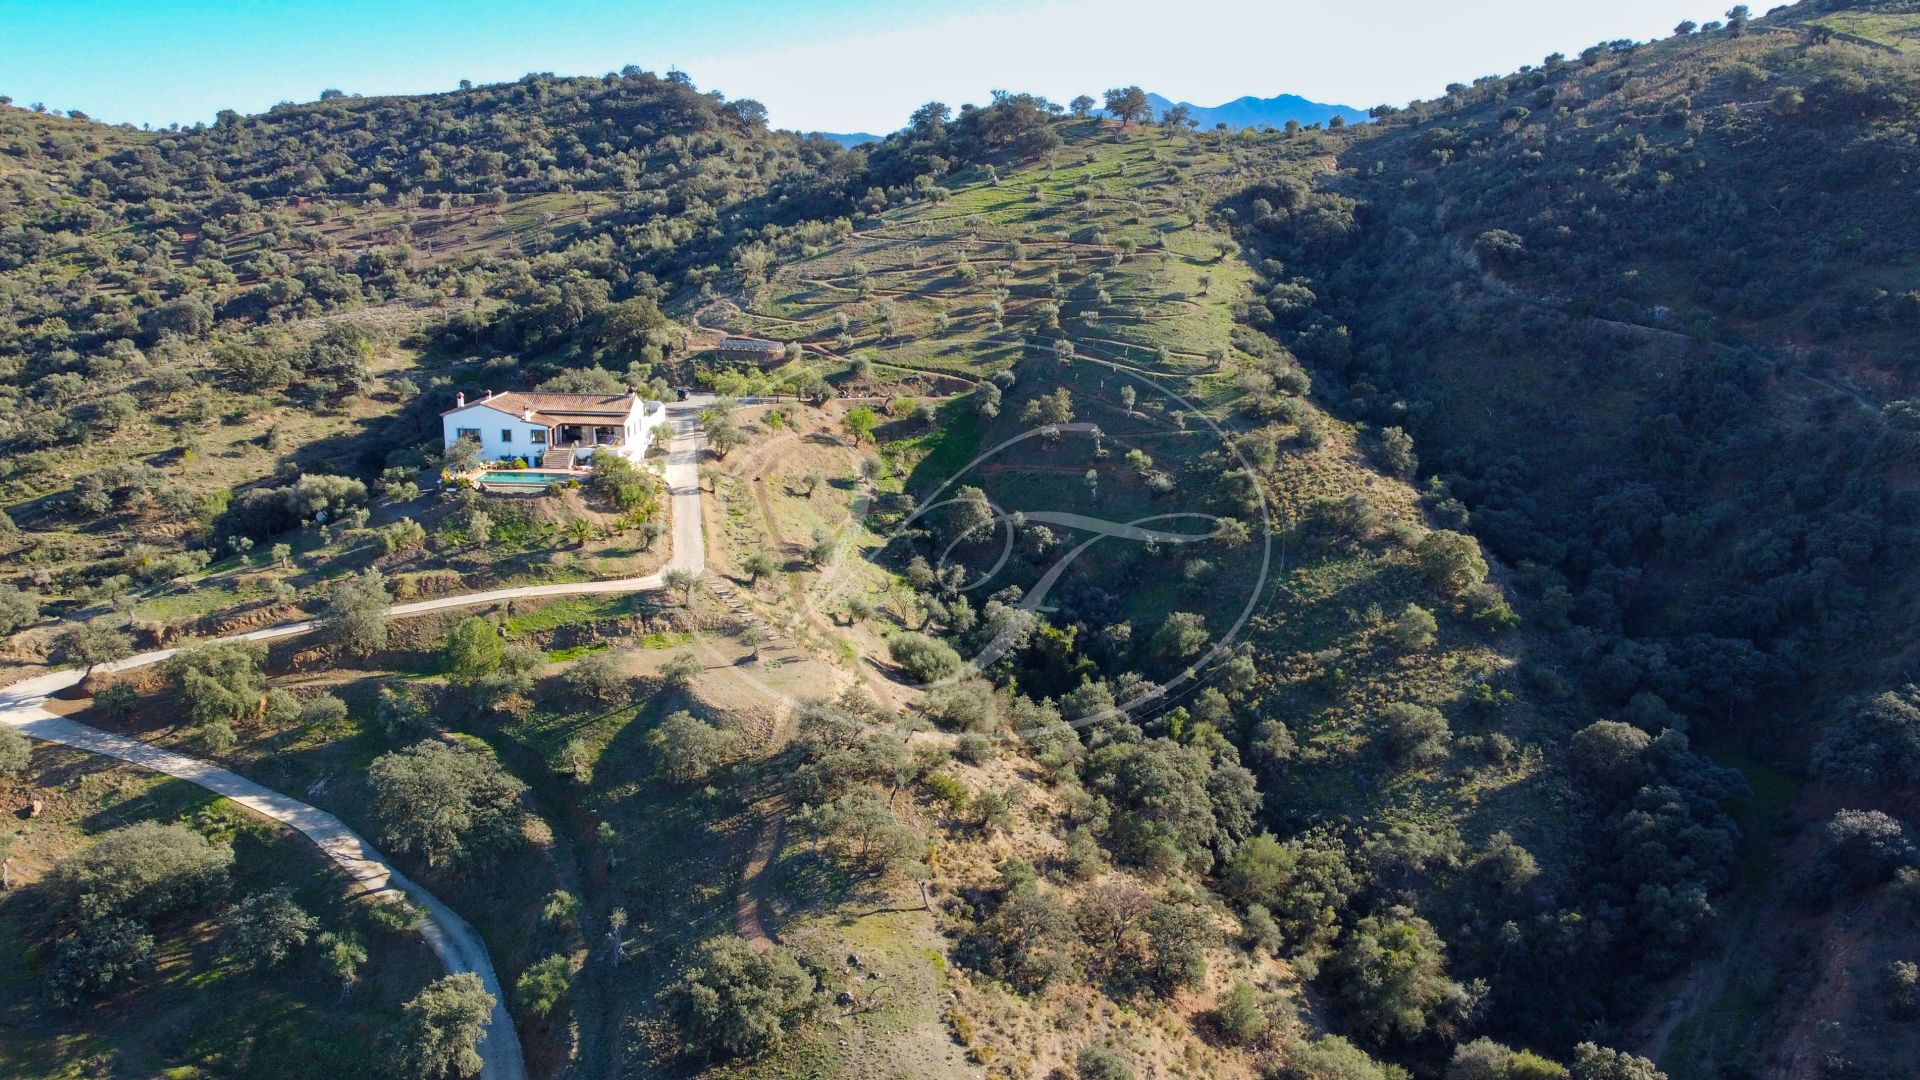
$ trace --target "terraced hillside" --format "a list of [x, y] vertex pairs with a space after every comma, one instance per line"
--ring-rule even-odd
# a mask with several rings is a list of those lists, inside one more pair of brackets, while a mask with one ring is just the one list
[[[809, 528], [906, 573], [888, 586], [869, 580], [865, 609], [943, 630], [964, 652], [1012, 624], [1017, 599], [1090, 532], [1047, 522], [1062, 514], [1128, 523], [1186, 511], [1234, 519], [1249, 530], [1208, 522], [1195, 545], [1100, 539], [1049, 592], [1023, 646], [987, 665], [991, 680], [1091, 723], [1091, 746], [1140, 738], [1216, 748], [1229, 774], [1244, 763], [1263, 794], [1240, 829], [1272, 828], [1292, 844], [1290, 858], [1356, 859], [1356, 877], [1322, 885], [1397, 910], [1411, 896], [1451, 942], [1449, 974], [1492, 979], [1489, 1013], [1546, 1025], [1605, 1008], [1598, 998], [1538, 1001], [1538, 989], [1571, 954], [1615, 966], [1680, 946], [1689, 929], [1629, 946], [1561, 938], [1517, 977], [1481, 945], [1499, 934], [1555, 934], [1589, 897], [1640, 885], [1608, 852], [1626, 807], [1566, 781], [1567, 739], [1585, 722], [1549, 659], [1530, 657], [1497, 590], [1445, 572], [1446, 526], [1461, 519], [1443, 486], [1420, 492], [1394, 474], [1416, 473], [1400, 432], [1344, 424], [1312, 404], [1306, 374], [1283, 347], [1236, 321], [1282, 270], [1245, 264], [1217, 214], [1278, 171], [1304, 177], [1324, 162], [1323, 136], [1224, 137], [1067, 123], [1050, 158], [996, 158], [953, 173], [917, 204], [839, 225], [836, 242], [759, 263], [689, 311], [700, 324], [795, 343], [849, 398], [828, 407], [839, 448], [817, 457], [748, 448], [715, 479], [730, 515], [730, 567], [770, 550], [795, 575], [767, 610], [776, 619], [814, 603], [844, 655], [877, 651], [830, 570], [810, 571]], [[878, 442], [865, 528], [849, 533], [818, 510], [860, 490], [851, 474], [822, 496], [808, 472], [839, 463], [870, 425]], [[958, 497], [975, 486], [1010, 527], [1008, 560], [913, 506]], [[1297, 912], [1281, 947], [1302, 973], [1328, 962], [1340, 928]], [[1415, 1029], [1373, 1038], [1404, 1052], [1466, 1022], [1465, 997], [1447, 1007], [1441, 981]], [[1701, 837], [1729, 826], [1711, 807], [1719, 777], [1670, 736], [1676, 782], [1702, 785]], [[960, 592], [910, 565], [915, 550], [930, 558], [944, 550], [994, 574]], [[720, 372], [714, 385], [749, 395], [796, 376], [794, 368]], [[1106, 695], [1137, 704], [1146, 683], [1154, 716], [1103, 734]], [[1724, 855], [1702, 855], [1686, 888], [1712, 889], [1725, 879]], [[1629, 902], [1603, 920], [1663, 921], [1673, 912]], [[778, 446], [806, 427], [790, 417], [770, 426]], [[1047, 1023], [1031, 1017], [1008, 1040], [1021, 1046]], [[1207, 628], [1184, 645], [1166, 626]], [[1067, 790], [1099, 782], [1067, 769]], [[1229, 834], [1215, 854], [1224, 862], [1238, 845]], [[950, 690], [927, 700], [942, 715]], [[895, 483], [919, 502], [895, 503]]]
[[[206, 646], [136, 680], [89, 679], [76, 713], [306, 796], [382, 842], [488, 939], [535, 1075], [991, 1075], [1384, 1076], [1439, 1074], [1457, 1059], [1589, 1080], [1649, 1066], [1599, 1047], [1690, 948], [1735, 879], [1741, 779], [1694, 752], [1670, 710], [1603, 721], [1534, 566], [1488, 564], [1449, 480], [1434, 479], [1418, 408], [1353, 411], [1354, 382], [1308, 374], [1357, 332], [1324, 319], [1306, 253], [1351, 231], [1355, 206], [1330, 173], [1366, 142], [1330, 131], [1224, 134], [1092, 119], [1016, 93], [958, 114], [929, 104], [902, 133], [853, 152], [767, 130], [755, 108], [635, 71], [602, 79], [526, 81], [429, 98], [328, 100], [187, 132], [135, 133], [13, 113], [7, 327], [5, 604], [13, 671], [110, 659], [138, 638], [193, 638], [317, 613], [322, 635], [270, 650]], [[662, 565], [669, 499], [641, 474], [513, 497], [439, 485], [438, 412], [457, 391], [532, 385], [563, 390], [702, 388], [705, 575], [674, 571], [646, 595], [520, 600], [386, 626], [389, 600], [644, 574]], [[791, 343], [762, 369], [705, 350], [720, 330]], [[1266, 251], [1273, 218], [1301, 248]], [[92, 217], [65, 192], [99, 184]]]

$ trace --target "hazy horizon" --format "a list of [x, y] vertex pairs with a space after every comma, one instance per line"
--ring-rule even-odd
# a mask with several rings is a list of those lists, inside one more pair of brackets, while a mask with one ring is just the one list
[[258, 113], [281, 101], [313, 101], [324, 87], [367, 95], [445, 92], [461, 81], [506, 82], [535, 71], [594, 76], [632, 64], [654, 71], [686, 70], [702, 89], [760, 100], [776, 127], [844, 132], [893, 130], [923, 101], [983, 102], [995, 87], [1034, 92], [1059, 100], [1127, 83], [1201, 106], [1284, 93], [1360, 108], [1436, 95], [1447, 82], [1500, 73], [1605, 39], [1662, 37], [1680, 18], [1716, 18], [1716, 4], [1673, 0], [1627, 0], [1611, 5], [1567, 4], [1545, 11], [1523, 0], [1493, 0], [1454, 10], [1407, 0], [1367, 0], [1341, 6], [1208, 0], [1181, 6], [1178, 19], [1144, 2], [961, 0], [951, 3], [821, 0], [801, 6], [741, 0], [699, 6], [590, 0], [548, 5], [502, 0], [461, 4], [350, 0], [319, 6], [264, 0], [236, 13], [173, 0], [85, 0], [56, 6], [0, 0], [0, 20], [11, 30], [0, 43], [0, 94], [119, 124], [207, 123], [222, 108]]

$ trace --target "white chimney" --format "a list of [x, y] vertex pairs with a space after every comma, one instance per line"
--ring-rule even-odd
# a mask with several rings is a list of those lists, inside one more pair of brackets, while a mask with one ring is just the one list
[[534, 419], [534, 410], [529, 406], [528, 406], [523, 409], [523, 421], [530, 422]]
[[490, 401], [494, 394], [494, 393], [490, 388], [485, 391], [485, 400]]
[[457, 393], [456, 403], [456, 407], [464, 407], [465, 403], [465, 395], [463, 391]]

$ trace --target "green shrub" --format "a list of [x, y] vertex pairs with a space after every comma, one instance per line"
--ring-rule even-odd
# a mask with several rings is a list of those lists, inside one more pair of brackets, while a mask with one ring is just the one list
[[1231, 1040], [1242, 1045], [1252, 1044], [1264, 1037], [1269, 1027], [1269, 1020], [1261, 1006], [1258, 994], [1250, 983], [1243, 980], [1236, 982], [1220, 1000], [1217, 1012], [1217, 1020], [1223, 1033]]
[[490, 751], [428, 739], [401, 751], [388, 753], [374, 760], [367, 771], [374, 798], [373, 812], [382, 825], [382, 838], [396, 850], [420, 854], [431, 865], [485, 859], [522, 842], [520, 797], [525, 785], [504, 771]]
[[86, 926], [56, 946], [48, 977], [50, 990], [56, 1001], [64, 1006], [73, 1007], [105, 995], [137, 977], [151, 965], [154, 948], [154, 938], [137, 920], [126, 918], [109, 918]]
[[479, 977], [469, 972], [441, 977], [404, 1005], [404, 1034], [401, 1041], [401, 1065], [407, 1075], [426, 1077], [450, 1075], [465, 1077], [477, 1075], [483, 1063], [477, 1050], [497, 1001], [485, 989]]
[[318, 928], [317, 920], [294, 902], [286, 889], [277, 889], [250, 897], [236, 905], [222, 918], [222, 928], [229, 937], [231, 954], [252, 966], [264, 968], [278, 966], [296, 951], [305, 947]]
[[31, 744], [27, 737], [10, 727], [0, 726], [0, 778], [14, 778], [24, 773], [30, 762], [31, 754]]
[[232, 848], [213, 842], [184, 825], [142, 822], [109, 832], [91, 846], [59, 863], [42, 882], [54, 910], [68, 920], [88, 922], [118, 918], [149, 920], [163, 918], [218, 899], [227, 889], [233, 856]]
[[545, 1016], [552, 1012], [571, 990], [574, 974], [571, 962], [565, 955], [553, 954], [535, 963], [522, 973], [516, 984], [516, 996], [523, 1007], [536, 1015]]
[[646, 737], [662, 773], [676, 783], [693, 783], [705, 781], [732, 756], [737, 740], [733, 732], [705, 723], [686, 710], [679, 710], [666, 717]]
[[960, 672], [963, 663], [959, 655], [951, 646], [921, 633], [910, 631], [903, 631], [888, 639], [889, 653], [893, 660], [921, 682], [930, 684]]
[[739, 937], [725, 936], [704, 942], [692, 966], [663, 993], [668, 1013], [688, 1051], [709, 1058], [750, 1057], [783, 1044], [791, 1028], [805, 1016], [812, 1004], [817, 981], [786, 950], [777, 947], [759, 953]]
[[1135, 1080], [1136, 1073], [1130, 1062], [1113, 1047], [1107, 1044], [1096, 1044], [1085, 1047], [1076, 1055], [1075, 1068], [1078, 1080]]

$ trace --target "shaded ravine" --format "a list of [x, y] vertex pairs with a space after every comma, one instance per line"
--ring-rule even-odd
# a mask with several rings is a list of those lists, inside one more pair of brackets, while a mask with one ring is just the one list
[[[402, 874], [375, 848], [335, 816], [223, 768], [128, 737], [103, 731], [46, 710], [48, 697], [82, 683], [88, 672], [64, 669], [0, 688], [0, 722], [29, 736], [124, 761], [193, 783], [306, 835], [368, 894], [402, 893], [427, 913], [420, 932], [449, 973], [475, 973], [496, 1003], [479, 1050], [484, 1080], [524, 1080], [526, 1072], [519, 1040], [505, 1004], [505, 995], [483, 940], [470, 924], [425, 889]], [[672, 510], [671, 568], [699, 571], [706, 566], [697, 470], [702, 441], [696, 414], [707, 402], [704, 397], [668, 406], [673, 432], [665, 472]], [[388, 610], [396, 618], [524, 598], [647, 591], [662, 587], [663, 573], [601, 581], [513, 587], [396, 605]], [[208, 641], [267, 641], [307, 634], [318, 625], [317, 620], [304, 620]], [[94, 669], [108, 674], [162, 663], [180, 650], [171, 648], [143, 653]]]

